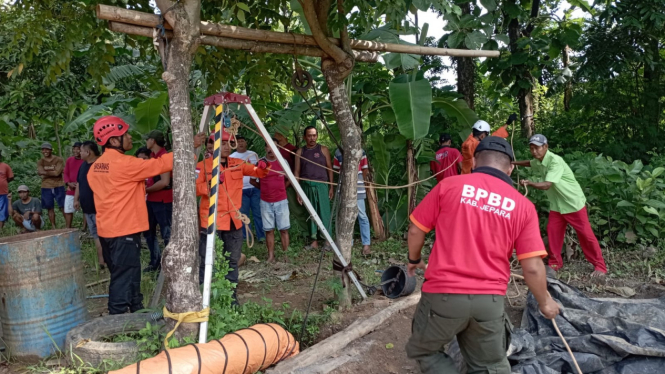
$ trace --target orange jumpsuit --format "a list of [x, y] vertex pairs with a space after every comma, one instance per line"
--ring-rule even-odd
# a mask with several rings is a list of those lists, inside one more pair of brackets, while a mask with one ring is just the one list
[[88, 173], [88, 181], [94, 195], [98, 233], [100, 237], [111, 238], [140, 233], [149, 229], [148, 216], [145, 200], [145, 179], [173, 170], [173, 153], [168, 153], [157, 159], [144, 160], [121, 153], [114, 149], [107, 149], [93, 164]]
[[[232, 158], [227, 158], [228, 164], [226, 168], [220, 164], [220, 173], [224, 173], [224, 181], [220, 186], [218, 193], [218, 200], [216, 226], [216, 230], [231, 230], [231, 220], [233, 220], [235, 228], [242, 228], [242, 223], [237, 217], [237, 212], [239, 212], [242, 204], [242, 198], [243, 176], [249, 176], [261, 178], [267, 176], [269, 169], [261, 169], [240, 159]], [[207, 158], [197, 164], [196, 194], [201, 197], [199, 212], [200, 224], [202, 228], [206, 228], [208, 224], [209, 200], [209, 190], [208, 181], [212, 179], [212, 158]]]
[[[474, 137], [472, 132], [468, 137], [462, 145], [461, 149], [462, 159], [462, 167], [461, 174], [470, 174], [473, 167], [473, 159], [475, 151], [480, 141]], [[495, 131], [491, 136], [497, 136], [506, 139], [509, 135], [507, 131], [507, 125], [504, 125]]]
[[480, 141], [473, 136], [471, 133], [468, 138], [464, 142], [461, 147], [462, 161], [462, 167], [461, 174], [470, 174], [473, 167], [473, 159], [475, 151]]
[[110, 270], [108, 309], [110, 314], [122, 314], [128, 311], [134, 312], [143, 308], [143, 297], [140, 291], [141, 279], [140, 255], [141, 241], [140, 234], [149, 228], [148, 214], [145, 201], [145, 179], [173, 170], [173, 153], [168, 153], [157, 159], [144, 160], [124, 154], [114, 149], [108, 149], [93, 164], [88, 173], [87, 177], [94, 196], [96, 211], [96, 221], [104, 258]]

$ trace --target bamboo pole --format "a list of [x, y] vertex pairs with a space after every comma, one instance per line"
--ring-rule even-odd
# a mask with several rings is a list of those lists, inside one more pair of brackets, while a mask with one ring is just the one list
[[[277, 43], [288, 45], [309, 46], [317, 47], [318, 45], [312, 36], [299, 34], [277, 32], [265, 30], [252, 29], [236, 26], [218, 24], [202, 21], [201, 26], [201, 34], [208, 36], [214, 36], [251, 41]], [[357, 50], [379, 52], [406, 53], [420, 55], [430, 55], [464, 57], [499, 57], [500, 51], [454, 49], [427, 47], [422, 46], [379, 42], [366, 40], [352, 40], [350, 42], [352, 49]], [[97, 8], [97, 18], [145, 27], [154, 28], [159, 24], [159, 15], [99, 4]], [[340, 46], [340, 40], [336, 38], [329, 38], [332, 43]], [[172, 28], [165, 21], [164, 26], [167, 30]], [[285, 53], [283, 52], [270, 52], [274, 53]]]
[[[288, 45], [276, 43], [249, 41], [230, 38], [207, 35], [201, 36], [201, 44], [223, 48], [243, 50], [256, 53], [294, 54], [315, 57], [324, 57], [325, 53], [319, 47], [306, 46]], [[153, 28], [111, 21], [108, 26], [111, 31], [152, 38], [153, 34]], [[353, 51], [356, 61], [373, 63], [378, 61], [378, 53], [366, 51]], [[171, 31], [167, 31], [167, 38], [172, 36]]]

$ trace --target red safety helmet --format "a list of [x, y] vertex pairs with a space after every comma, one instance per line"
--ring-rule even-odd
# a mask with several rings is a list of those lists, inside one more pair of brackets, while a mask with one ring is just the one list
[[111, 137], [121, 136], [129, 131], [129, 125], [122, 119], [116, 116], [104, 116], [96, 121], [93, 128], [93, 135], [98, 145], [105, 146], [108, 141]]

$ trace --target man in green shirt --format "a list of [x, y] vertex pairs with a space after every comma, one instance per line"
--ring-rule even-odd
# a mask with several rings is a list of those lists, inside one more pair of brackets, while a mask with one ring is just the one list
[[591, 277], [603, 277], [607, 272], [601, 249], [589, 222], [587, 210], [585, 206], [586, 198], [571, 169], [561, 157], [548, 150], [548, 141], [544, 135], [536, 134], [529, 139], [530, 151], [534, 158], [533, 160], [519, 161], [514, 162], [515, 165], [533, 168], [536, 175], [540, 178], [542, 182], [534, 182], [527, 180], [521, 180], [522, 185], [544, 190], [550, 202], [550, 211], [547, 229], [550, 253], [549, 266], [556, 270], [560, 269], [563, 265], [561, 254], [567, 225], [570, 224], [576, 231], [581, 247], [586, 258], [594, 267]]

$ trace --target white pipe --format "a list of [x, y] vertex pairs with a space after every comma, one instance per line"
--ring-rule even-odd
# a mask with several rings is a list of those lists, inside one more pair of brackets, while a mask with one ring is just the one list
[[[202, 310], [208, 308], [210, 304], [211, 283], [214, 252], [214, 248], [216, 229], [217, 206], [219, 191], [221, 187], [219, 183], [219, 167], [221, 164], [221, 141], [222, 137], [221, 130], [224, 124], [220, 124], [220, 129], [215, 128], [215, 141], [219, 140], [220, 144], [217, 156], [218, 158], [217, 173], [213, 173], [216, 180], [217, 192], [212, 198], [214, 205], [214, 209], [212, 231], [207, 233], [205, 265], [202, 301]], [[207, 337], [208, 321], [200, 322], [200, 327], [199, 344], [207, 343]], [[201, 125], [203, 127], [208, 116], [209, 110], [211, 106], [207, 105], [204, 110]]]
[[[250, 104], [244, 104], [250, 116], [261, 133], [264, 139], [275, 155], [282, 168], [312, 217], [325, 238], [330, 244], [333, 250], [343, 267], [346, 267], [348, 263], [344, 258], [329, 234], [319, 216], [299, 184], [289, 165], [282, 156], [269, 133]], [[353, 272], [347, 272], [349, 278], [353, 281], [364, 300], [368, 298]]]

